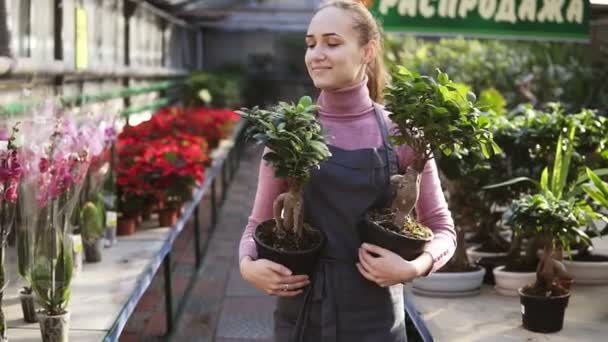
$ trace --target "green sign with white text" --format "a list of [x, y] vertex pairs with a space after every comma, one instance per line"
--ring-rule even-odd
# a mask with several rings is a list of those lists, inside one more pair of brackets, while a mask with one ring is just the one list
[[438, 35], [456, 35], [499, 38], [583, 41], [589, 40], [589, 24], [590, 9], [589, 0], [373, 0], [368, 2], [372, 12], [382, 23], [385, 31], [390, 32], [398, 31]]

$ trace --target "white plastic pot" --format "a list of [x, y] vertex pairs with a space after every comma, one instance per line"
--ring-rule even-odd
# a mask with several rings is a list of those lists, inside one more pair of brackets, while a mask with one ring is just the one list
[[426, 277], [422, 277], [414, 279], [413, 284], [413, 293], [421, 295], [439, 297], [454, 297], [474, 295], [478, 294], [482, 285], [484, 276], [486, 271], [483, 267], [477, 267], [476, 270], [469, 272], [456, 272], [434, 273]]
[[568, 272], [574, 279], [574, 285], [580, 284], [581, 285], [603, 285], [608, 284], [608, 261], [572, 261], [565, 259], [562, 261]]
[[509, 272], [504, 270], [505, 266], [499, 266], [493, 270], [495, 281], [495, 288], [496, 292], [502, 295], [511, 296], [518, 296], [518, 289], [526, 285], [534, 283], [536, 279], [536, 272]]

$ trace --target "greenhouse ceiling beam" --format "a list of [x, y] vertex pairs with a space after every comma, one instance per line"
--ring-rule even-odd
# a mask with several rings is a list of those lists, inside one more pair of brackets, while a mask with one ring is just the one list
[[185, 76], [188, 72], [187, 70], [158, 67], [101, 67], [78, 70], [68, 66], [60, 61], [47, 62], [41, 63], [41, 61], [28, 58], [20, 58], [16, 59], [8, 57], [0, 57], [0, 77], [9, 75], [14, 76], [73, 76], [114, 78], [127, 77], [139, 78], [156, 77], [174, 77]]

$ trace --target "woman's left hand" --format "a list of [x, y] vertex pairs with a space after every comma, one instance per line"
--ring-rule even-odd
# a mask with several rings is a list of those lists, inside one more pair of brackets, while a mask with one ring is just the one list
[[[421, 275], [426, 273], [431, 266], [422, 267], [415, 261], [409, 261], [405, 260], [395, 253], [391, 251], [375, 245], [364, 243], [359, 249], [359, 261], [356, 265], [360, 273], [367, 279], [378, 284], [380, 287], [387, 287], [399, 283], [408, 282]], [[423, 253], [423, 256], [428, 257], [427, 253]], [[378, 255], [376, 258], [371, 253]]]

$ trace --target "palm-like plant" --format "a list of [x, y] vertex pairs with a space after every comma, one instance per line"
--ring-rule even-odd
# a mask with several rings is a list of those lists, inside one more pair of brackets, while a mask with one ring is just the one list
[[390, 136], [395, 145], [407, 144], [414, 150], [416, 158], [403, 175], [396, 175], [391, 178], [391, 182], [397, 189], [396, 196], [392, 203], [392, 211], [396, 213], [391, 222], [399, 231], [414, 232], [421, 227], [409, 218], [418, 199], [420, 191], [420, 176], [427, 161], [433, 159], [433, 151], [437, 150], [447, 156], [453, 155], [459, 157], [470, 151], [481, 151], [486, 158], [501, 151], [499, 147], [493, 140], [492, 134], [488, 129], [491, 120], [475, 106], [476, 97], [465, 85], [453, 83], [446, 74], [437, 69], [437, 80], [427, 76], [422, 76], [398, 65], [392, 74], [392, 83], [387, 88], [385, 95], [390, 118], [396, 125], [396, 131]]
[[295, 242], [299, 241], [302, 237], [304, 230], [310, 228], [304, 223], [303, 202], [303, 191], [312, 170], [319, 168], [320, 163], [329, 158], [331, 154], [325, 142], [321, 126], [318, 122], [315, 115], [317, 107], [313, 105], [310, 97], [302, 97], [297, 104], [281, 102], [270, 110], [265, 110], [255, 107], [250, 110], [246, 109], [236, 112], [251, 122], [251, 127], [247, 130], [246, 135], [265, 145], [269, 150], [262, 158], [273, 166], [276, 177], [286, 178], [288, 183], [288, 191], [280, 195], [275, 199], [273, 207], [275, 223], [274, 234], [280, 239], [286, 238], [289, 234], [295, 236]]

